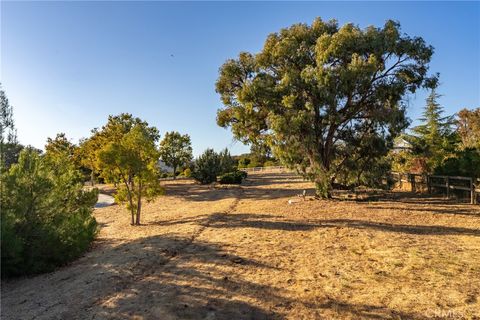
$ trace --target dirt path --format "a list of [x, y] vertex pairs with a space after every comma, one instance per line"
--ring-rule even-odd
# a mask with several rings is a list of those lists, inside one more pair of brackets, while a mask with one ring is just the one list
[[288, 202], [304, 189], [311, 193], [311, 185], [289, 174], [260, 174], [251, 176], [241, 188], [214, 188], [195, 185], [187, 181], [168, 182], [166, 196], [144, 206], [143, 226], [130, 227], [127, 210], [118, 206], [97, 209], [95, 215], [102, 228], [94, 247], [84, 257], [53, 273], [2, 283], [1, 319], [332, 319], [372, 318], [389, 319], [471, 318], [480, 317], [480, 283], [473, 279], [480, 279], [480, 211], [477, 206], [445, 204], [441, 199], [427, 199], [403, 197], [397, 200], [366, 203], [330, 201], [302, 201], [289, 206]]

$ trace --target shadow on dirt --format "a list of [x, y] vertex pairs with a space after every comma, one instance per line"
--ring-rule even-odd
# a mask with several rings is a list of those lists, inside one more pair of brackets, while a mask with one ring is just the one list
[[339, 228], [337, 227], [360, 229], [369, 229], [386, 232], [402, 233], [416, 235], [457, 235], [480, 236], [480, 230], [467, 228], [442, 226], [394, 224], [365, 220], [345, 219], [322, 219], [306, 221], [286, 220], [279, 216], [264, 214], [232, 214], [217, 213], [210, 215], [197, 216], [196, 218], [191, 218], [156, 222], [155, 224], [166, 225], [172, 225], [189, 223], [207, 226], [211, 228], [252, 228], [289, 231], [306, 231], [318, 228]]
[[[283, 289], [241, 280], [240, 270], [247, 268], [259, 271], [270, 266], [248, 259], [230, 254], [217, 244], [193, 241], [189, 239], [163, 236], [154, 236], [127, 243], [117, 244], [106, 241], [97, 246], [97, 258], [91, 255], [79, 260], [75, 265], [45, 276], [42, 290], [15, 297], [4, 291], [2, 299], [2, 319], [23, 319], [28, 317], [19, 310], [34, 311], [35, 318], [44, 319], [202, 319], [284, 319], [291, 309], [298, 305], [309, 308], [311, 313], [320, 316], [325, 312], [339, 316], [378, 319], [387, 319], [393, 317], [424, 319], [420, 314], [400, 313], [386, 307], [363, 305], [354, 305], [331, 299], [319, 297], [314, 304], [287, 298]], [[297, 229], [286, 224], [274, 225], [262, 224], [267, 227]], [[97, 259], [100, 253], [103, 259]], [[50, 295], [45, 297], [47, 291]]]
[[[50, 275], [42, 275], [37, 278], [43, 278], [42, 290], [25, 295], [14, 296], [13, 286], [2, 291], [2, 319], [24, 319], [29, 317], [25, 314], [18, 313], [18, 304], [26, 312], [34, 312], [36, 318], [88, 319], [93, 318], [124, 319], [128, 318], [163, 319], [260, 319], [282, 318], [276, 311], [264, 310], [254, 305], [252, 301], [256, 300], [279, 301], [283, 300], [277, 295], [278, 290], [267, 286], [244, 281], [231, 270], [238, 268], [261, 269], [271, 267], [260, 262], [230, 254], [216, 244], [193, 241], [189, 238], [182, 238], [163, 236], [154, 236], [127, 243], [118, 244], [107, 241], [98, 241], [95, 250], [71, 265]], [[50, 296], [45, 296], [45, 292], [49, 292]]]

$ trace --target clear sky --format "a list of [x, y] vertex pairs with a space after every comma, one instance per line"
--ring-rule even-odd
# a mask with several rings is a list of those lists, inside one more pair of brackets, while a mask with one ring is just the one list
[[[229, 147], [234, 155], [248, 151], [248, 147], [233, 141], [230, 131], [216, 126], [216, 110], [222, 106], [214, 88], [219, 68], [226, 59], [234, 57], [241, 51], [259, 52], [268, 34], [298, 22], [311, 23], [316, 16], [326, 20], [334, 18], [341, 24], [352, 22], [364, 27], [369, 25], [382, 26], [386, 19], [400, 20], [403, 32], [413, 36], [421, 36], [435, 48], [430, 71], [441, 73], [440, 102], [448, 113], [453, 113], [464, 107], [480, 107], [480, 2], [474, 2], [242, 2], [13, 2], [1, 1], [1, 82], [13, 107], [20, 142], [42, 148], [47, 138], [63, 132], [76, 143], [79, 138], [88, 136], [91, 129], [103, 125], [109, 115], [130, 112], [156, 126], [162, 132], [174, 130], [191, 135], [195, 156], [209, 146], [218, 149]], [[420, 115], [427, 92], [419, 92], [410, 99], [409, 118], [416, 119]]]

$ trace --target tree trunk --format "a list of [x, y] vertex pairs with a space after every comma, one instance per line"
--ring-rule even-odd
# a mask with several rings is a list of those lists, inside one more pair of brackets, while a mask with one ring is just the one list
[[173, 178], [175, 181], [176, 177], [176, 166], [173, 166]]
[[142, 187], [142, 184], [140, 180], [138, 190], [137, 212], [136, 215], [136, 225], [140, 225], [140, 221], [141, 207]]
[[[129, 200], [131, 216], [131, 225], [133, 225], [135, 224], [135, 220], [134, 219], [135, 213], [133, 203], [133, 199], [132, 190], [128, 187], [128, 183], [127, 185], [128, 199]], [[133, 189], [133, 186], [132, 187]]]
[[93, 187], [95, 184], [95, 179], [94, 172], [92, 169], [91, 174], [91, 186]]
[[330, 182], [330, 180], [324, 173], [322, 174], [318, 174], [315, 178], [316, 197], [323, 199], [327, 199], [332, 198], [331, 192], [332, 186]]
[[311, 170], [313, 174], [313, 179], [312, 179], [315, 184], [316, 192], [316, 197], [323, 199], [331, 198], [332, 183], [329, 178], [328, 169], [329, 163], [326, 161], [317, 161], [317, 159], [314, 155], [310, 155], [309, 158]]

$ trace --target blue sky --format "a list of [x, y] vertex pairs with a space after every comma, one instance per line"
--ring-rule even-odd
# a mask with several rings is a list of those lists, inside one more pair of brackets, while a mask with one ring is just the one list
[[[109, 114], [128, 112], [140, 117], [159, 128], [161, 133], [172, 130], [190, 134], [196, 156], [209, 146], [218, 149], [229, 147], [234, 155], [248, 151], [248, 147], [233, 141], [231, 132], [215, 125], [216, 110], [222, 106], [214, 88], [219, 68], [226, 59], [236, 57], [240, 51], [259, 52], [268, 34], [298, 22], [311, 23], [316, 16], [326, 20], [334, 18], [341, 24], [352, 22], [362, 27], [370, 25], [381, 26], [388, 18], [400, 21], [403, 32], [413, 36], [421, 36], [435, 48], [430, 71], [441, 73], [440, 102], [448, 113], [453, 113], [464, 107], [480, 107], [480, 2], [474, 2], [254, 2], [13, 2], [1, 1], [1, 82], [13, 107], [20, 142], [42, 148], [47, 138], [63, 132], [76, 143], [79, 138], [88, 136], [91, 129], [103, 125]], [[419, 118], [427, 92], [419, 92], [410, 99], [408, 114], [411, 119]]]

